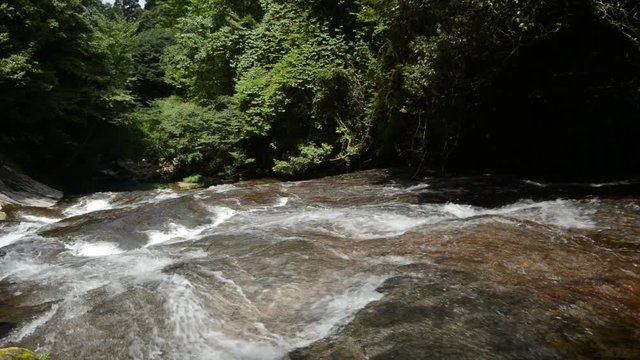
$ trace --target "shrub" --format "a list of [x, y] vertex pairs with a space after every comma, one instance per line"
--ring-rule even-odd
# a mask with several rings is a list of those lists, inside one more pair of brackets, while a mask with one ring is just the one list
[[200, 105], [182, 100], [176, 97], [153, 101], [151, 107], [138, 109], [130, 118], [131, 125], [141, 130], [145, 147], [145, 157], [162, 165], [166, 176], [171, 177], [197, 172], [219, 175], [236, 174], [243, 171], [243, 167], [253, 162], [244, 155], [242, 143], [248, 132], [243, 115], [228, 108], [223, 100], [215, 105]]

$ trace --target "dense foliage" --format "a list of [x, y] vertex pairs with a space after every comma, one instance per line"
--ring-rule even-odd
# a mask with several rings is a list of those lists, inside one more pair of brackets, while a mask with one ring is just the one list
[[52, 1], [48, 0], [13, 0], [0, 2], [0, 101], [2, 129], [0, 136], [0, 150], [26, 166], [33, 173], [40, 175], [68, 172], [85, 167], [96, 160], [97, 154], [112, 152], [119, 129], [109, 122], [133, 101], [126, 89], [128, 70], [132, 63], [127, 55], [130, 49], [126, 37], [131, 35], [131, 30], [117, 19], [106, 19], [99, 3], [89, 0]]
[[154, 161], [168, 178], [194, 174], [235, 177], [275, 174], [304, 176], [365, 166], [406, 166], [415, 169], [438, 169], [558, 172], [636, 171], [640, 163], [634, 140], [640, 132], [640, 8], [635, 1], [565, 0], [550, 1], [492, 0], [163, 0], [147, 1], [144, 11], [134, 0], [118, 0], [112, 5], [104, 5], [95, 0], [12, 0], [0, 3], [0, 105], [3, 111], [0, 149], [40, 174], [54, 174], [127, 157]]

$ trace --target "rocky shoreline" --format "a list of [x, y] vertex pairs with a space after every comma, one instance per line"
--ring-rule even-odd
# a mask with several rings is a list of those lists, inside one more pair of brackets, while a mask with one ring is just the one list
[[50, 207], [55, 205], [63, 196], [62, 192], [45, 185], [35, 180], [22, 172], [8, 160], [0, 157], [0, 221], [7, 220], [7, 214], [2, 211], [3, 207], [10, 205], [14, 205], [34, 207]]

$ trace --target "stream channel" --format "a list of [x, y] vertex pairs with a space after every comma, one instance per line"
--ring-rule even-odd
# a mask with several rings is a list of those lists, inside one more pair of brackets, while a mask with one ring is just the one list
[[0, 224], [0, 291], [0, 347], [20, 346], [51, 353], [51, 359], [586, 359], [640, 359], [640, 190], [637, 182], [555, 184], [487, 176], [458, 178], [428, 178], [411, 181], [400, 180], [388, 171], [378, 170], [300, 182], [257, 180], [188, 191], [158, 190], [92, 194], [65, 200], [50, 208], [8, 207], [9, 220]]

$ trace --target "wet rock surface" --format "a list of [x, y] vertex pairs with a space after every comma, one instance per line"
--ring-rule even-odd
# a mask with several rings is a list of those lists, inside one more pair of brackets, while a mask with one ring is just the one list
[[432, 262], [427, 269], [414, 269], [412, 278], [391, 278], [380, 290], [385, 290], [385, 297], [359, 312], [351, 323], [331, 337], [289, 354], [291, 359], [321, 359], [334, 358], [377, 359], [414, 358], [427, 359], [640, 359], [640, 327], [636, 324], [640, 315], [639, 243], [636, 235], [640, 221], [636, 199], [627, 198], [623, 200], [598, 200], [598, 210], [593, 214], [594, 226], [587, 229], [568, 229], [545, 225], [531, 221], [502, 218], [500, 222], [482, 223], [428, 237], [415, 233], [406, 234], [397, 239], [394, 247], [381, 244], [376, 251], [387, 253], [399, 248], [406, 252], [427, 254]]
[[62, 192], [49, 187], [36, 181], [25, 174], [20, 172], [0, 158], [0, 207], [9, 204], [14, 204], [24, 206], [49, 207], [55, 205], [63, 196]]
[[605, 184], [544, 184], [494, 178], [399, 180], [386, 171], [373, 171], [302, 182], [253, 181], [180, 192], [164, 190], [96, 194], [63, 202], [51, 209], [11, 208], [10, 221], [0, 225], [0, 248], [8, 253], [0, 261], [0, 345], [43, 349], [52, 353], [52, 358], [135, 359], [557, 359], [640, 359], [640, 199], [632, 182]]

